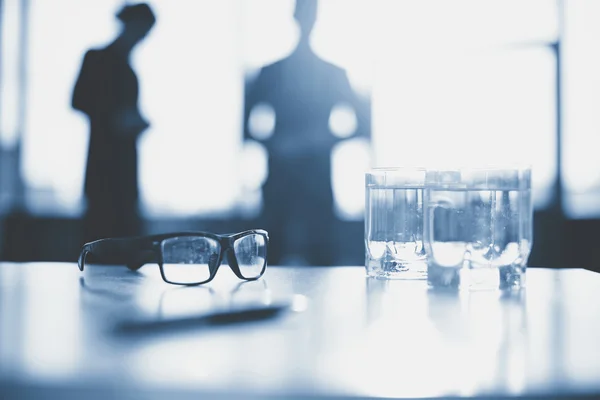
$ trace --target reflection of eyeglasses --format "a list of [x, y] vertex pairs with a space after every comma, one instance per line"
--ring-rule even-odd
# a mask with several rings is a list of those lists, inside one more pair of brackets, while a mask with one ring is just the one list
[[263, 230], [249, 230], [233, 234], [216, 234], [204, 232], [190, 232], [163, 234], [141, 237], [100, 239], [83, 245], [78, 262], [79, 269], [83, 271], [87, 255], [91, 254], [99, 259], [106, 258], [122, 260], [130, 270], [137, 270], [147, 263], [158, 263], [163, 280], [168, 283], [183, 285], [196, 285], [206, 283], [213, 279], [226, 253], [230, 267], [237, 277], [244, 280], [256, 280], [264, 274], [267, 264], [268, 233]]

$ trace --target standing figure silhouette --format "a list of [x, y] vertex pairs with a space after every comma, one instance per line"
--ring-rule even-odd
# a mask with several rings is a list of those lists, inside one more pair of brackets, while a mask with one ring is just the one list
[[89, 118], [90, 130], [89, 146], [85, 179], [85, 193], [87, 200], [87, 209], [84, 226], [86, 241], [105, 237], [135, 235], [140, 231], [140, 220], [138, 212], [137, 140], [140, 135], [149, 125], [142, 116], [138, 107], [138, 83], [136, 75], [130, 64], [130, 56], [133, 49], [147, 34], [155, 23], [155, 17], [148, 4], [125, 5], [116, 16], [122, 23], [122, 30], [115, 40], [104, 48], [90, 50], [85, 54], [80, 72], [73, 91], [72, 107], [83, 112]]
[[[318, 0], [296, 0], [294, 17], [300, 28], [300, 40], [294, 52], [286, 58], [262, 68], [255, 81], [250, 85], [245, 98], [245, 123], [244, 136], [246, 140], [257, 139], [263, 143], [268, 153], [268, 176], [263, 188], [263, 219], [270, 236], [269, 263], [301, 263], [317, 265], [330, 265], [335, 262], [336, 251], [334, 201], [331, 180], [331, 156], [334, 146], [342, 140], [334, 135], [329, 128], [330, 115], [336, 105], [350, 105], [354, 110], [358, 123], [354, 135], [369, 135], [369, 123], [365, 107], [353, 91], [344, 70], [319, 58], [311, 49], [309, 39], [317, 17]], [[256, 105], [266, 105], [274, 111], [275, 125], [272, 135], [267, 138], [254, 138], [248, 122]]]

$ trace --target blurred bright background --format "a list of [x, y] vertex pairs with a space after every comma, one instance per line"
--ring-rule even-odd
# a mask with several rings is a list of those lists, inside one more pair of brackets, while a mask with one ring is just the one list
[[[534, 172], [534, 202], [541, 219], [593, 221], [600, 216], [600, 158], [596, 156], [600, 122], [600, 3], [593, 0], [320, 0], [318, 20], [311, 41], [314, 51], [322, 58], [345, 69], [356, 92], [372, 100], [372, 144], [360, 139], [349, 139], [334, 149], [332, 181], [338, 218], [354, 223], [360, 233], [364, 202], [364, 169], [374, 165], [532, 164]], [[149, 0], [157, 16], [157, 25], [134, 54], [133, 65], [140, 82], [140, 109], [152, 124], [138, 143], [141, 209], [148, 220], [254, 219], [262, 206], [260, 189], [268, 174], [265, 151], [260, 144], [242, 145], [244, 89], [261, 67], [291, 54], [298, 40], [298, 30], [292, 17], [293, 0]], [[1, 0], [0, 185], [5, 215], [20, 204], [28, 216], [71, 220], [79, 218], [85, 209], [83, 187], [88, 139], [87, 119], [70, 108], [72, 89], [86, 49], [103, 46], [116, 35], [118, 27], [114, 14], [125, 2], [112, 0]], [[330, 128], [342, 137], [352, 131], [356, 123], [352, 110], [340, 104], [330, 116]], [[267, 107], [251, 114], [250, 128], [267, 136], [276, 118]], [[557, 242], [566, 233], [555, 232]]]

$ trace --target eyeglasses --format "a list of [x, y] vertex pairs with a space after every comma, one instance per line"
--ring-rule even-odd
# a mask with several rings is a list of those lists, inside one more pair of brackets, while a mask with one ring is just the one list
[[90, 254], [99, 259], [105, 258], [122, 262], [131, 270], [135, 271], [148, 263], [158, 263], [164, 282], [181, 285], [197, 285], [209, 282], [214, 278], [223, 259], [227, 255], [229, 266], [238, 278], [249, 281], [258, 279], [264, 274], [267, 264], [268, 233], [263, 230], [250, 230], [233, 234], [216, 234], [204, 232], [193, 232], [175, 233], [138, 237], [101, 239], [85, 244], [82, 248], [78, 261], [80, 271], [84, 270], [86, 257]]

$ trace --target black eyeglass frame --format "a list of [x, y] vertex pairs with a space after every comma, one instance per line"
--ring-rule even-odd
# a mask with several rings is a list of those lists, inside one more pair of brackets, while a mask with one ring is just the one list
[[[257, 280], [264, 274], [267, 264], [268, 245], [269, 239], [267, 231], [260, 229], [254, 229], [232, 234], [220, 234], [198, 231], [169, 233], [146, 236], [101, 239], [84, 244], [78, 259], [78, 267], [80, 271], [84, 270], [86, 259], [89, 254], [99, 258], [108, 257], [122, 259], [128, 269], [135, 271], [139, 270], [143, 265], [150, 263], [158, 263], [162, 278], [166, 283], [185, 286], [195, 286], [210, 282], [215, 276], [226, 254], [231, 269], [238, 278], [247, 281]], [[166, 278], [163, 267], [163, 259], [162, 244], [164, 240], [179, 237], [205, 237], [218, 241], [220, 250], [218, 257], [214, 264], [209, 263], [210, 276], [204, 281], [188, 283], [176, 282], [171, 281]], [[265, 260], [260, 272], [257, 276], [249, 278], [242, 275], [234, 249], [234, 243], [239, 239], [251, 235], [262, 235], [265, 240]]]

